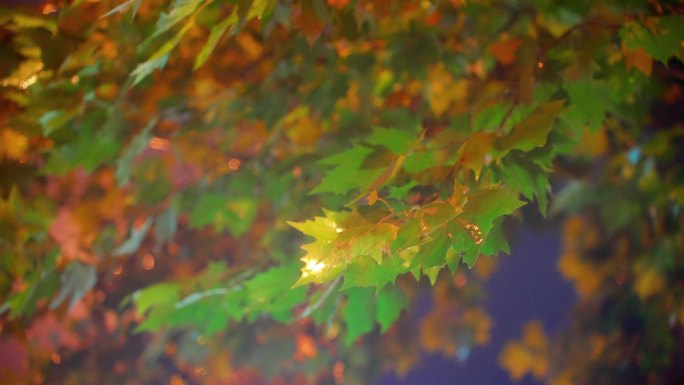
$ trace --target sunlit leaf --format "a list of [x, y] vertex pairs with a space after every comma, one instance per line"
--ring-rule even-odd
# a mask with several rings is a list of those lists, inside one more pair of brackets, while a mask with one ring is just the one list
[[206, 61], [214, 50], [218, 43], [229, 27], [231, 27], [237, 20], [237, 15], [234, 11], [230, 16], [227, 17], [218, 24], [214, 25], [207, 40], [195, 61], [194, 65], [194, 69], [201, 67]]

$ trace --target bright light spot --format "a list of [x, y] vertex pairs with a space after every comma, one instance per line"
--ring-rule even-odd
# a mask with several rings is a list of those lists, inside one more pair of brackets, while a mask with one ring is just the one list
[[336, 233], [340, 233], [344, 231], [344, 230], [336, 225], [334, 225], [334, 229]]
[[37, 81], [38, 77], [37, 75], [34, 75], [29, 78], [19, 83], [19, 88], [24, 89], [26, 89]]
[[306, 263], [304, 270], [303, 275], [306, 276], [310, 273], [312, 274], [316, 274], [320, 272], [324, 269], [326, 265], [324, 263], [317, 261], [313, 259], [309, 259]]
[[461, 363], [465, 362], [468, 358], [470, 353], [470, 347], [468, 346], [459, 346], [456, 353], [456, 357], [457, 361]]
[[57, 353], [52, 353], [50, 357], [53, 364], [58, 365], [61, 363], [61, 356]]
[[544, 67], [544, 63], [540, 61], [540, 62], [537, 63], [537, 67], [540, 69], [542, 69]]
[[344, 378], [345, 366], [344, 362], [340, 361], [338, 361], [334, 364], [333, 369], [333, 374], [334, 380], [336, 384], [343, 384], [344, 382]]
[[56, 12], [57, 12], [57, 8], [54, 4], [46, 3], [42, 10], [42, 14], [46, 15], [49, 14]]
[[235, 158], [231, 158], [228, 163], [228, 168], [229, 166], [230, 170], [235, 171], [239, 170], [240, 166], [241, 166], [241, 162], [239, 159]]
[[155, 264], [154, 256], [153, 255], [148, 253], [149, 254], [144, 255], [142, 261], [142, 265], [145, 270], [151, 270], [154, 268]]
[[113, 272], [114, 275], [118, 276], [122, 274], [123, 270], [123, 265], [121, 264], [119, 264], [115, 266], [112, 272]]
[[150, 139], [148, 146], [152, 149], [162, 151], [168, 151], [170, 148], [170, 142], [169, 140], [157, 137], [154, 137]]
[[461, 288], [465, 287], [468, 283], [468, 279], [466, 275], [462, 273], [456, 273], [458, 274], [454, 277], [453, 281], [456, 287]]

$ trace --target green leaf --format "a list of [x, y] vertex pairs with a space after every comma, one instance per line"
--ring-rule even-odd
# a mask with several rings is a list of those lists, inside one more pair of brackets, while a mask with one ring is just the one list
[[407, 301], [403, 292], [398, 286], [387, 286], [377, 294], [377, 313], [376, 318], [381, 327], [381, 332], [386, 332], [399, 316], [402, 311], [407, 305]]
[[339, 233], [336, 241], [340, 247], [348, 246], [350, 253], [354, 256], [369, 256], [374, 259], [377, 263], [382, 263], [384, 253], [389, 251], [395, 236], [395, 226], [385, 223], [376, 223], [349, 228]]
[[410, 267], [421, 266], [424, 270], [432, 267], [440, 267], [444, 265], [446, 252], [450, 244], [446, 241], [446, 237], [442, 235], [421, 246], [419, 253], [415, 256]]
[[291, 317], [292, 308], [305, 300], [307, 288], [303, 287], [291, 288], [300, 276], [299, 265], [296, 263], [281, 267], [273, 268], [256, 276], [245, 283], [249, 296], [249, 307], [257, 310], [257, 315], [263, 312], [272, 313], [275, 318], [282, 322], [287, 322]]
[[180, 300], [179, 291], [179, 285], [174, 283], [159, 283], [137, 291], [133, 295], [133, 299], [136, 309], [136, 314], [139, 316], [143, 315], [150, 309], [154, 307], [174, 306]]
[[155, 58], [152, 58], [144, 62], [137, 65], [135, 69], [131, 72], [131, 76], [133, 79], [133, 85], [136, 85], [145, 78], [149, 75], [156, 70], [164, 68], [168, 60], [169, 55], [168, 53]]
[[82, 132], [74, 142], [54, 149], [45, 165], [40, 171], [46, 175], [51, 174], [62, 175], [70, 171], [79, 166], [83, 167], [88, 172], [93, 172], [101, 165], [109, 162], [115, 158], [120, 147], [120, 143], [118, 139], [109, 134], [100, 134], [89, 132]]
[[154, 118], [146, 125], [140, 133], [138, 133], [127, 148], [123, 152], [123, 153], [119, 158], [117, 162], [116, 175], [117, 183], [120, 187], [126, 184], [130, 181], [131, 175], [131, 168], [136, 157], [144, 151], [152, 137], [151, 133], [156, 124], [158, 119]]
[[78, 115], [79, 111], [78, 109], [73, 109], [69, 110], [56, 110], [50, 111], [42, 115], [38, 120], [41, 125], [43, 129], [43, 135], [48, 136], [54, 132], [58, 129], [70, 122], [72, 119]]
[[391, 246], [391, 249], [393, 253], [399, 252], [406, 248], [418, 244], [421, 236], [421, 232], [420, 227], [419, 220], [415, 218], [411, 218], [400, 227], [398, 231], [395, 239]]
[[204, 335], [210, 336], [225, 329], [229, 322], [233, 320], [238, 322], [242, 320], [247, 304], [245, 291], [232, 291], [221, 297], [216, 298], [217, 302], [210, 311], [204, 329]]
[[607, 107], [610, 106], [610, 88], [607, 83], [595, 80], [586, 79], [581, 81], [567, 82], [564, 87], [568, 95], [571, 108], [561, 115], [568, 123], [575, 133], [581, 133], [585, 126], [594, 132], [602, 127]]
[[497, 220], [496, 220], [491, 230], [490, 230], [481, 246], [479, 251], [482, 255], [489, 256], [495, 256], [502, 252], [510, 255], [510, 248], [502, 230], [501, 224], [503, 223], [503, 217]]
[[381, 168], [369, 170], [361, 169], [364, 160], [368, 155], [372, 153], [372, 149], [358, 145], [326, 158], [322, 159], [319, 163], [325, 165], [332, 165], [334, 168], [326, 172], [325, 176], [319, 185], [312, 190], [310, 194], [327, 193], [343, 194], [356, 189], [363, 190], [367, 189], [378, 176], [382, 173], [383, 169]]
[[347, 334], [344, 342], [349, 345], [355, 341], [360, 336], [373, 330], [375, 318], [374, 299], [374, 290], [371, 288], [354, 287], [347, 290], [347, 302], [344, 309], [343, 316], [347, 329]]
[[527, 151], [544, 146], [548, 136], [558, 115], [564, 110], [564, 100], [557, 100], [540, 105], [534, 111], [519, 123], [510, 133], [498, 140], [497, 145], [501, 155], [505, 155], [509, 151], [516, 149]]
[[257, 202], [251, 198], [241, 198], [229, 197], [222, 194], [214, 193], [204, 193], [194, 209], [190, 214], [190, 226], [194, 228], [202, 227], [211, 224], [219, 231], [229, 230], [233, 236], [240, 237], [248, 231], [257, 214]]
[[417, 141], [417, 135], [412, 135], [402, 130], [392, 128], [374, 127], [373, 132], [365, 141], [370, 144], [386, 147], [395, 154], [397, 155], [406, 153], [411, 146]]
[[[448, 251], [445, 259], [453, 273], [456, 269], [460, 260], [462, 260], [471, 267], [473, 266], [479, 256], [480, 252], [481, 244], [478, 244], [471, 233], [465, 228], [463, 224], [452, 222], [447, 226], [451, 242], [450, 249], [455, 253], [451, 260], [449, 260], [450, 255]], [[434, 280], [439, 269], [439, 267], [435, 267], [430, 270], [434, 275], [431, 279], [431, 283], [434, 285]]]
[[12, 319], [20, 316], [31, 317], [35, 313], [38, 301], [44, 298], [48, 298], [53, 295], [55, 291], [59, 288], [60, 281], [58, 272], [52, 267], [45, 271], [35, 271], [30, 280], [26, 288], [16, 296], [10, 297], [6, 303], [10, 310], [9, 317]]
[[666, 64], [672, 56], [678, 56], [681, 58], [684, 47], [681, 46], [681, 40], [684, 35], [684, 17], [681, 15], [668, 15], [660, 17], [648, 19], [648, 22], [653, 24], [653, 28], [657, 33], [646, 27], [642, 21], [630, 21], [625, 24], [619, 32], [627, 47], [631, 49], [643, 48], [655, 59]]
[[151, 37], [154, 38], [164, 33], [191, 15], [198, 7], [202, 2], [202, 0], [175, 0], [172, 4], [169, 12], [161, 14], [157, 22], [155, 31]]
[[394, 283], [398, 276], [405, 273], [409, 270], [409, 266], [403, 259], [398, 256], [393, 256], [380, 263], [369, 257], [365, 256], [361, 256], [354, 259], [350, 265], [343, 273], [344, 281], [341, 289], [346, 289], [352, 287], [374, 287], [379, 290], [389, 283]]
[[463, 213], [460, 218], [473, 223], [478, 226], [483, 233], [488, 233], [492, 226], [494, 220], [502, 216], [510, 214], [515, 210], [526, 203], [520, 201], [515, 193], [507, 189], [494, 185], [478, 191], [468, 196], [468, 203], [465, 205]]
[[194, 63], [194, 69], [197, 69], [203, 65], [214, 50], [222, 36], [223, 36], [228, 28], [237, 22], [237, 13], [233, 12], [220, 23], [213, 26], [207, 41], [202, 48]]
[[424, 171], [437, 165], [436, 152], [432, 150], [427, 150], [423, 151], [413, 151], [409, 153], [404, 161], [403, 166], [405, 171], [411, 173], [418, 173]]
[[493, 170], [496, 175], [498, 180], [508, 187], [518, 191], [527, 199], [531, 202], [536, 195], [540, 212], [545, 217], [548, 207], [548, 195], [550, 186], [547, 175], [541, 167], [531, 162], [524, 156], [516, 152], [513, 152], [503, 159], [500, 165]]

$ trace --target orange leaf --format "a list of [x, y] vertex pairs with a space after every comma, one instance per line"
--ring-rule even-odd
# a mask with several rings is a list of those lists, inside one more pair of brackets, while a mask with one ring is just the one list
[[295, 13], [294, 19], [294, 23], [301, 28], [309, 44], [313, 44], [320, 36], [323, 30], [323, 26], [318, 19], [313, 4], [309, 1], [304, 1]]
[[488, 50], [500, 64], [507, 65], [512, 64], [516, 58], [516, 52], [522, 43], [521, 39], [516, 38], [514, 39], [507, 39], [496, 42], [489, 45]]
[[632, 50], [628, 49], [623, 41], [622, 47], [622, 51], [625, 58], [626, 65], [628, 69], [635, 68], [639, 70], [647, 76], [651, 76], [653, 65], [653, 57], [647, 53], [644, 49], [640, 47], [636, 49]]

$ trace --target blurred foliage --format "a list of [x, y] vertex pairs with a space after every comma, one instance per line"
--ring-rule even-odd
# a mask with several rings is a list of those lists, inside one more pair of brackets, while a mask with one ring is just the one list
[[[554, 345], [535, 322], [525, 329], [522, 342], [510, 342], [500, 360], [516, 379], [528, 373], [552, 383], [676, 383], [681, 377], [672, 364], [682, 357], [682, 234], [681, 93], [684, 23], [681, 5], [644, 2], [301, 0], [134, 0], [122, 1], [39, 1], [0, 9], [0, 193], [1, 383], [230, 384], [366, 384], [388, 369], [402, 375], [416, 365], [422, 352], [439, 352], [465, 361], [471, 348], [488, 342], [492, 321], [483, 309], [483, 284], [494, 268], [493, 256], [510, 250], [501, 225], [531, 201], [546, 216], [552, 177], [563, 187], [550, 208], [552, 213], [566, 215], [565, 248], [558, 267], [580, 293], [575, 321]], [[414, 306], [428, 293], [433, 299], [426, 315]]]

